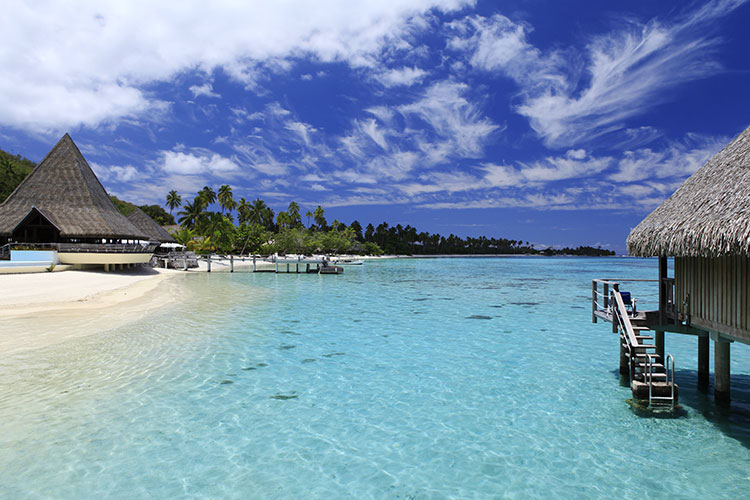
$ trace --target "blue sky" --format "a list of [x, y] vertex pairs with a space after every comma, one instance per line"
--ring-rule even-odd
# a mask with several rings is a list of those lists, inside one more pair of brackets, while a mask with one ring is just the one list
[[175, 188], [186, 200], [205, 185], [231, 184], [237, 199], [261, 197], [278, 212], [294, 199], [306, 210], [321, 204], [329, 220], [399, 223], [442, 234], [483, 235], [527, 240], [539, 246], [598, 245], [624, 253], [627, 232], [713, 154], [750, 124], [750, 4], [745, 0], [626, 2], [527, 0], [506, 1], [406, 0], [360, 2], [325, 0], [313, 2], [126, 2], [78, 1], [74, 10], [65, 2], [10, 2], [0, 14], [5, 33], [0, 51], [0, 148], [40, 161], [63, 133], [69, 132], [110, 193], [136, 203], [163, 203], [166, 192]]

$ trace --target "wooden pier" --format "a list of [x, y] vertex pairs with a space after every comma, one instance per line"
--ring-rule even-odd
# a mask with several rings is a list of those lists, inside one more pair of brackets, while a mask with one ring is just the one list
[[[314, 258], [300, 257], [292, 258], [278, 257], [264, 258], [257, 256], [230, 256], [204, 255], [196, 258], [206, 262], [206, 272], [211, 272], [214, 266], [220, 265], [231, 273], [235, 272], [235, 266], [239, 263], [238, 270], [242, 269], [249, 272], [285, 274], [342, 274], [344, 270], [341, 266], [332, 265], [329, 258]], [[177, 265], [181, 262], [181, 257], [176, 257]], [[246, 263], [250, 265], [242, 265]]]
[[[631, 298], [632, 305], [627, 316], [636, 337], [627, 345], [628, 338], [622, 338], [621, 349], [631, 349], [634, 356], [652, 349], [660, 371], [667, 374], [666, 360], [669, 356], [665, 352], [665, 332], [694, 336], [697, 340], [697, 388], [707, 392], [709, 385], [710, 340], [714, 342], [714, 395], [716, 403], [725, 404], [730, 401], [730, 347], [733, 342], [750, 345], [750, 260], [736, 257], [704, 258], [675, 258], [675, 277], [668, 277], [666, 257], [659, 257], [659, 280], [616, 280], [596, 279], [592, 281], [592, 323], [601, 320], [612, 323], [612, 330], [623, 336], [626, 329], [621, 320], [623, 311], [616, 299], [623, 294], [623, 286], [633, 286], [637, 283], [652, 282], [658, 294], [658, 306], [655, 310], [637, 311], [635, 297]], [[632, 377], [631, 360], [621, 351], [620, 374]], [[654, 340], [652, 345], [640, 346], [640, 338]], [[634, 397], [644, 393], [633, 383]], [[643, 336], [648, 331], [653, 333], [651, 337]]]
[[[651, 410], [675, 409], [678, 398], [678, 387], [674, 380], [674, 358], [669, 354], [664, 354], [664, 332], [655, 330], [653, 335], [646, 334], [655, 326], [656, 313], [652, 311], [642, 312], [637, 311], [637, 299], [631, 296], [630, 292], [620, 291], [620, 281], [597, 279], [592, 281], [592, 322], [597, 323], [599, 319], [612, 323], [612, 332], [619, 334], [619, 370], [621, 382], [630, 387], [634, 399], [639, 405]], [[636, 280], [642, 282], [651, 280]]]

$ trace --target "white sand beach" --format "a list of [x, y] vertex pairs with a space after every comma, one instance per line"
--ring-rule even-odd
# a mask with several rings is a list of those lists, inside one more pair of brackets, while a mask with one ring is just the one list
[[8, 353], [22, 349], [37, 348], [60, 342], [70, 338], [120, 326], [136, 319], [175, 300], [178, 295], [168, 283], [166, 278], [180, 274], [176, 271], [145, 268], [136, 268], [129, 270], [106, 273], [102, 271], [67, 271], [56, 273], [0, 275], [0, 353]]

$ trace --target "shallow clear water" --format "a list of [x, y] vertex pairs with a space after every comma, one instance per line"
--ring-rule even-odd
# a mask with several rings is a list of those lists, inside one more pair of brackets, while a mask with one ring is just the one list
[[[181, 303], [129, 326], [0, 359], [0, 498], [605, 498], [742, 498], [750, 484], [750, 347], [732, 344], [733, 405], [729, 411], [715, 409], [711, 397], [696, 391], [697, 342], [694, 337], [667, 334], [666, 349], [675, 356], [684, 412], [676, 419], [643, 418], [625, 404], [631, 393], [617, 383], [618, 343], [607, 324], [591, 324], [591, 279], [597, 277], [657, 278], [655, 260], [501, 258], [381, 261], [347, 268], [344, 275], [182, 274], [171, 282], [181, 293]], [[650, 285], [640, 284], [631, 289], [646, 298]]]

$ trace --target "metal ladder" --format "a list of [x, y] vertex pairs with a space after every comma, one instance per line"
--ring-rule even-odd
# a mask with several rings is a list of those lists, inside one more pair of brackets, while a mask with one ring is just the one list
[[655, 402], [662, 402], [662, 404], [669, 404], [673, 411], [675, 407], [674, 386], [674, 359], [671, 354], [667, 354], [664, 366], [665, 370], [666, 382], [671, 390], [670, 396], [653, 396], [653, 365], [654, 367], [653, 359], [659, 357], [656, 355], [649, 354], [648, 357], [647, 369], [645, 375], [648, 380], [649, 388], [649, 403], [648, 408], [652, 409]]

